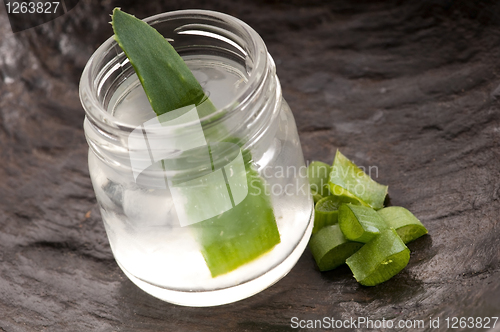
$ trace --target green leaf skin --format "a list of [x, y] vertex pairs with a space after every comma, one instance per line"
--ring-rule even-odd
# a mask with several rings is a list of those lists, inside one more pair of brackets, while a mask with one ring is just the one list
[[357, 205], [361, 205], [365, 206], [370, 207], [368, 204], [347, 190], [337, 185], [333, 184], [329, 182], [328, 187], [329, 190], [331, 195], [342, 197], [345, 197], [357, 202], [356, 206]]
[[325, 163], [318, 161], [314, 161], [307, 167], [307, 174], [310, 186], [311, 191], [313, 195], [314, 201], [315, 203], [320, 199], [329, 195], [328, 188], [328, 183], [331, 166]]
[[190, 226], [197, 230], [196, 234], [197, 240], [202, 246], [202, 253], [213, 277], [229, 272], [271, 250], [276, 244], [280, 243], [280, 236], [269, 197], [265, 193], [263, 179], [252, 168], [247, 168], [248, 194], [244, 200], [233, 208], [219, 215]]
[[115, 34], [114, 38], [125, 53], [130, 61], [142, 85], [154, 112], [158, 115], [189, 105], [199, 105], [203, 102], [213, 112], [217, 110], [207, 98], [201, 86], [183, 60], [165, 38], [151, 26], [129, 14], [128, 14], [115, 7], [112, 17], [112, 25]]
[[405, 244], [406, 244], [428, 233], [428, 232], [424, 225], [408, 210], [402, 207], [393, 206], [387, 207], [377, 211], [380, 216], [386, 221], [391, 228], [394, 228]]
[[345, 263], [346, 259], [360, 249], [363, 245], [363, 243], [348, 241], [341, 231], [338, 225], [331, 225], [323, 228], [315, 234], [312, 237], [309, 243], [309, 247], [320, 271], [326, 271], [331, 270]]
[[381, 234], [374, 238], [345, 261], [348, 265], [359, 283], [366, 286], [374, 286], [388, 280], [401, 271], [408, 264], [410, 257], [410, 251], [403, 242], [394, 229], [388, 229], [381, 232]]
[[348, 159], [337, 150], [330, 174], [329, 183], [330, 192], [334, 192], [339, 190], [339, 187], [347, 191], [348, 193], [357, 197], [366, 205], [378, 210], [383, 207], [383, 203], [387, 194], [388, 187], [380, 184], [371, 179], [367, 174]]
[[[153, 109], [158, 116], [176, 109], [190, 105], [196, 105], [200, 118], [217, 111], [211, 101], [207, 98], [200, 85], [182, 59], [166, 39], [148, 24], [116, 8], [111, 18], [116, 40], [127, 56], [136, 72]], [[269, 251], [281, 241], [270, 199], [265, 195], [263, 179], [250, 167], [251, 155], [249, 151], [242, 150], [248, 185], [248, 195], [235, 207], [219, 215], [190, 226], [201, 247], [201, 251], [213, 277], [229, 272]], [[204, 133], [208, 141], [214, 136], [226, 136], [214, 131]], [[238, 138], [230, 137], [222, 140], [240, 145]]]
[[333, 225], [338, 223], [338, 210], [341, 204], [346, 203], [351, 203], [355, 205], [359, 204], [359, 202], [352, 198], [344, 196], [337, 196], [332, 195], [325, 197], [318, 201], [315, 206], [315, 214], [314, 227], [312, 233], [314, 234], [322, 228], [328, 225]]
[[312, 190], [311, 191], [311, 195], [312, 193], [313, 200], [315, 204], [324, 197], [322, 195]]
[[358, 206], [351, 204], [342, 204], [339, 209], [339, 214], [338, 219], [340, 228], [348, 240], [366, 243], [373, 239], [375, 236], [379, 235], [381, 231], [390, 228], [387, 223], [376, 211], [371, 208], [363, 206]]

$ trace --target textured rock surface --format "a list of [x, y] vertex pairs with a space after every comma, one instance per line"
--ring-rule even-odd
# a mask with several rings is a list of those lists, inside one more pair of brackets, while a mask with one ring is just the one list
[[[258, 1], [237, 3], [228, 1], [82, 1], [69, 13], [39, 27], [13, 34], [3, 6], [0, 10], [0, 331], [196, 331], [224, 330], [243, 331], [289, 331], [291, 317], [306, 319], [365, 317], [372, 319], [424, 319], [428, 328], [428, 316], [441, 317], [441, 330], [446, 330], [443, 319], [448, 316], [500, 316], [500, 25], [500, 6], [494, 2], [456, 1], [450, 0], [358, 2], [344, 1]], [[378, 167], [378, 181], [388, 185], [392, 204], [408, 207], [425, 223], [430, 234], [409, 245], [412, 254], [409, 266], [392, 280], [373, 288], [359, 287], [346, 266], [329, 273], [319, 273], [308, 250], [288, 276], [269, 289], [249, 299], [234, 304], [212, 308], [185, 308], [164, 303], [142, 292], [123, 275], [113, 260], [91, 187], [86, 162], [87, 147], [82, 128], [84, 113], [78, 98], [78, 80], [84, 65], [97, 46], [110, 35], [109, 14], [115, 5], [141, 18], [172, 9], [203, 8], [225, 12], [245, 20], [261, 34], [276, 62], [284, 93], [295, 114], [306, 159], [331, 162], [337, 148], [360, 165]]]

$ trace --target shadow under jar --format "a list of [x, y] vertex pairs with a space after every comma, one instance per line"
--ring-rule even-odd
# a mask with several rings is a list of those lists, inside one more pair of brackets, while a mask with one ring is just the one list
[[233, 302], [250, 296], [270, 286], [287, 274], [297, 261], [306, 247], [312, 229], [313, 209], [302, 152], [293, 116], [282, 95], [274, 63], [259, 35], [245, 23], [228, 15], [209, 11], [188, 10], [160, 14], [144, 20], [168, 39], [190, 68], [217, 110], [208, 115], [203, 112], [203, 105], [193, 105], [169, 113], [167, 121], [156, 116], [132, 67], [122, 50], [112, 38], [103, 43], [87, 63], [80, 82], [80, 98], [86, 113], [84, 128], [89, 147], [89, 165], [90, 175], [112, 251], [119, 266], [134, 283], [149, 294], [175, 304], [193, 306], [211, 306]]

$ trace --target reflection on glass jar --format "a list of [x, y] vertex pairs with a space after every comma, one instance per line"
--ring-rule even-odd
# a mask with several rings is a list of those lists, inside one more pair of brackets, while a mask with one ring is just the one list
[[308, 188], [305, 166], [294, 119], [289, 107], [282, 97], [274, 63], [257, 33], [241, 21], [223, 14], [205, 11], [189, 10], [156, 15], [145, 20], [171, 41], [218, 110], [208, 115], [202, 105], [193, 105], [156, 117], [132, 67], [112, 37], [98, 49], [86, 65], [80, 84], [80, 97], [86, 112], [84, 126], [89, 148], [89, 168], [92, 181], [112, 250], [117, 262], [126, 275], [143, 290], [163, 300], [182, 305], [207, 306], [233, 302], [252, 295], [268, 287], [288, 273], [305, 249], [311, 232], [313, 207]]

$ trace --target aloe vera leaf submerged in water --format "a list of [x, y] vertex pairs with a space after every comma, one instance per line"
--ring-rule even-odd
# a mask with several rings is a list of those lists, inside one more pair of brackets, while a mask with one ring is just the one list
[[198, 241], [202, 246], [202, 253], [213, 277], [233, 270], [245, 263], [249, 262], [270, 250], [281, 241], [269, 197], [264, 194], [265, 189], [263, 181], [255, 170], [247, 167], [248, 194], [244, 200], [233, 208], [217, 216], [191, 226], [198, 230], [197, 237]]
[[[217, 110], [207, 97], [200, 85], [183, 60], [164, 37], [146, 23], [115, 8], [112, 22], [116, 40], [127, 56], [135, 70], [153, 109], [158, 116], [189, 105], [196, 105], [200, 118]], [[243, 151], [248, 190], [247, 196], [236, 206], [214, 217], [189, 226], [195, 231], [195, 235], [201, 247], [201, 251], [213, 277], [229, 272], [269, 251], [281, 241], [270, 199], [265, 195], [263, 179], [250, 167], [249, 151]], [[195, 209], [194, 203], [190, 205], [188, 198], [186, 209]], [[232, 137], [225, 140], [232, 141]]]

